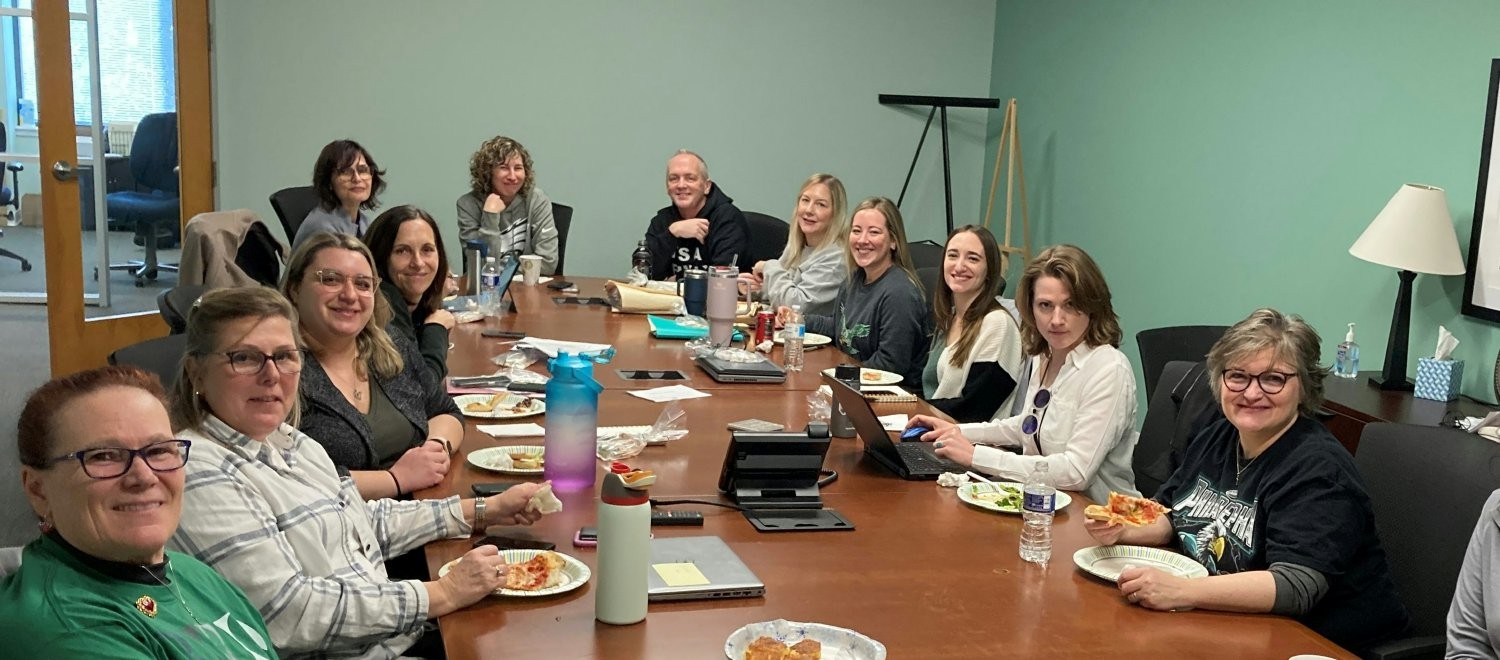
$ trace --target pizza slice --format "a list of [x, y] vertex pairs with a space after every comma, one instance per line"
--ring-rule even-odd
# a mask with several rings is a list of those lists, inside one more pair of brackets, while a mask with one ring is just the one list
[[1153, 523], [1170, 509], [1153, 500], [1111, 492], [1107, 505], [1092, 505], [1085, 508], [1084, 514], [1087, 518], [1115, 524], [1122, 524], [1137, 527], [1145, 526]]
[[525, 591], [534, 591], [560, 585], [566, 576], [563, 570], [564, 562], [560, 556], [553, 552], [545, 551], [525, 562], [508, 564], [505, 589]]

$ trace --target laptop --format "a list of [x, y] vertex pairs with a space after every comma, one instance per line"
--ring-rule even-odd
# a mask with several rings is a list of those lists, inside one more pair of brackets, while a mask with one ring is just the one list
[[[765, 594], [765, 584], [747, 567], [720, 537], [714, 536], [655, 538], [651, 540], [651, 568], [648, 572], [648, 600], [653, 602], [666, 601], [758, 597]], [[663, 573], [674, 577], [673, 586], [669, 585]]]
[[[515, 310], [514, 304], [505, 302], [505, 296], [519, 268], [520, 262], [514, 255], [509, 254], [497, 261], [501, 266], [500, 280], [497, 291], [497, 299], [504, 305], [509, 305], [509, 310]], [[443, 304], [444, 308], [452, 312], [457, 312], [476, 309], [481, 297], [477, 295], [464, 295], [445, 300]]]
[[762, 356], [759, 361], [747, 363], [729, 361], [712, 356], [695, 357], [695, 362], [716, 381], [724, 383], [783, 383], [786, 378], [785, 371], [779, 366]]
[[853, 424], [857, 433], [864, 440], [866, 455], [906, 480], [934, 480], [944, 472], [964, 473], [967, 469], [956, 463], [937, 457], [932, 442], [893, 442], [879, 420], [870, 404], [859, 392], [842, 381], [825, 377], [837, 401]]

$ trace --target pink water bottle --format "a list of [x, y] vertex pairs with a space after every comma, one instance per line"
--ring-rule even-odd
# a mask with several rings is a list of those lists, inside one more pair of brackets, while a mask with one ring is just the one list
[[597, 469], [596, 451], [597, 439], [598, 397], [602, 387], [592, 376], [592, 362], [560, 351], [558, 357], [548, 362], [552, 377], [545, 389], [546, 412], [544, 475], [555, 491], [567, 493], [592, 490]]

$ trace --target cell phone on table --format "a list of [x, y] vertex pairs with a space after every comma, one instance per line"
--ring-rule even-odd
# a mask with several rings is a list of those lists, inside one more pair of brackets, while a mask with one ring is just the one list
[[593, 547], [597, 546], [597, 527], [582, 527], [576, 534], [572, 544], [578, 547]]
[[487, 536], [475, 542], [474, 546], [491, 545], [501, 550], [513, 549], [532, 550], [555, 550], [556, 544], [541, 540], [503, 536]]
[[546, 285], [549, 289], [562, 291], [567, 289], [574, 288], [575, 284], [571, 282], [558, 279], [551, 282]]
[[491, 338], [523, 339], [527, 336], [525, 332], [513, 330], [489, 329], [481, 330], [481, 336]]
[[502, 493], [521, 482], [495, 482], [491, 483], [476, 483], [471, 486], [472, 491], [476, 496], [487, 497]]

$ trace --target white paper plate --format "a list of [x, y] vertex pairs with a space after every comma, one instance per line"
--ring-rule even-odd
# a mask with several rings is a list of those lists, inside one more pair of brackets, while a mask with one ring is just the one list
[[[1000, 507], [997, 503], [980, 498], [979, 495], [985, 493], [999, 492], [1001, 485], [1014, 488], [1018, 492], [1023, 492], [1023, 484], [1012, 482], [998, 482], [992, 483], [972, 482], [961, 486], [957, 490], [958, 498], [965, 503], [978, 508], [990, 511], [1011, 514], [1021, 514], [1021, 508]], [[1065, 492], [1059, 490], [1055, 495], [1054, 511], [1061, 511], [1071, 503], [1072, 497]]]
[[504, 467], [505, 463], [500, 463], [501, 457], [509, 458], [509, 454], [532, 454], [545, 455], [545, 450], [543, 446], [533, 445], [509, 445], [486, 448], [473, 451], [467, 455], [467, 461], [472, 465], [482, 469], [506, 474], [527, 475], [538, 475], [543, 474], [545, 468], [525, 469]]
[[[544, 399], [523, 397], [512, 393], [500, 393], [501, 401], [489, 412], [472, 411], [465, 408], [471, 404], [486, 404], [490, 399], [492, 395], [480, 394], [459, 395], [452, 398], [464, 416], [489, 419], [512, 419], [528, 417], [545, 413], [546, 405]], [[518, 412], [510, 410], [511, 407], [519, 404], [524, 401], [530, 401], [525, 410]]]
[[724, 650], [727, 657], [733, 660], [741, 660], [750, 644], [759, 637], [770, 636], [785, 644], [791, 645], [806, 639], [813, 639], [822, 645], [821, 656], [822, 660], [885, 660], [887, 653], [883, 644], [861, 633], [848, 629], [825, 624], [796, 622], [779, 619], [771, 621], [748, 624], [733, 632], [725, 642]]
[[[804, 336], [804, 346], [808, 347], [826, 345], [832, 343], [832, 338], [822, 334], [807, 332]], [[784, 341], [783, 333], [778, 331], [774, 336], [774, 343], [783, 345]]]
[[1161, 548], [1124, 545], [1098, 546], [1081, 549], [1074, 553], [1074, 562], [1082, 570], [1107, 581], [1116, 582], [1127, 565], [1155, 568], [1187, 578], [1207, 577], [1207, 571], [1201, 564], [1186, 556]]
[[[867, 385], [893, 385], [901, 383], [904, 379], [901, 375], [890, 372], [877, 369], [867, 368], [861, 368], [861, 383]], [[822, 373], [830, 377], [834, 377], [835, 373], [834, 368], [824, 369]]]
[[[494, 591], [494, 595], [522, 597], [537, 597], [553, 595], [572, 591], [587, 583], [591, 577], [591, 571], [583, 562], [565, 553], [553, 551], [564, 559], [562, 570], [566, 576], [563, 582], [556, 586], [533, 591], [516, 590], [501, 588]], [[507, 564], [524, 563], [544, 551], [531, 549], [510, 549], [500, 551]], [[452, 566], [462, 559], [456, 559], [442, 566], [439, 570], [439, 577], [446, 575]]]

